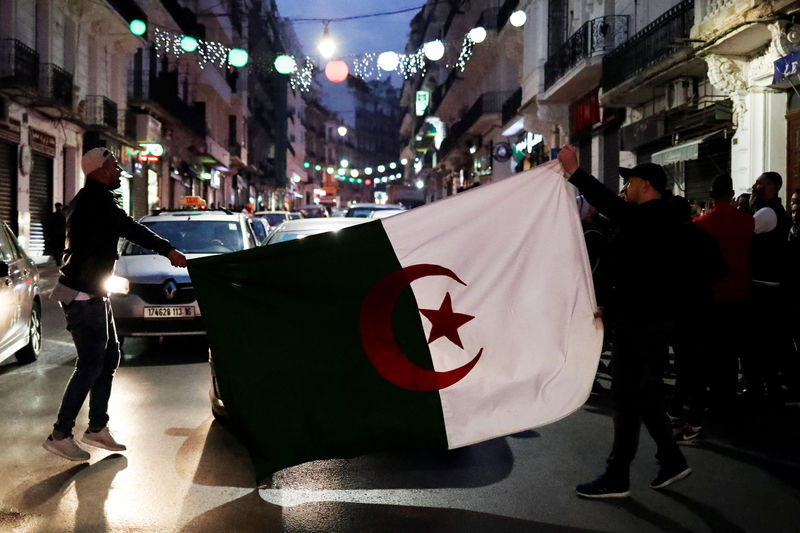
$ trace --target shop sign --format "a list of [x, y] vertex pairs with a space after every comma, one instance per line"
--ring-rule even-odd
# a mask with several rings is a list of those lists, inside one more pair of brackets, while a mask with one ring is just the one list
[[423, 116], [429, 105], [430, 101], [430, 92], [425, 90], [420, 90], [416, 92], [416, 116]]
[[211, 178], [210, 185], [212, 188], [219, 189], [221, 186], [221, 182], [222, 180], [220, 171], [217, 170], [213, 170], [211, 174]]
[[21, 126], [19, 121], [10, 118], [7, 124], [0, 122], [0, 139], [16, 144], [19, 144], [21, 139]]
[[800, 50], [793, 50], [785, 56], [778, 59], [773, 63], [774, 69], [773, 84], [776, 84], [800, 72]]
[[154, 162], [159, 161], [164, 152], [163, 144], [155, 143], [140, 143], [141, 149], [139, 155], [139, 160], [143, 162]]
[[596, 92], [576, 105], [573, 110], [573, 134], [590, 128], [595, 124], [600, 123], [600, 111], [597, 94]]
[[542, 134], [535, 134], [527, 131], [523, 139], [515, 144], [515, 148], [518, 153], [532, 153], [535, 146], [542, 142], [543, 138]]
[[31, 150], [36, 151], [51, 157], [55, 157], [56, 153], [56, 141], [55, 137], [35, 129], [29, 127], [29, 143], [31, 147]]
[[315, 188], [314, 191], [314, 195], [317, 197], [323, 197], [327, 196], [327, 191], [323, 188]]

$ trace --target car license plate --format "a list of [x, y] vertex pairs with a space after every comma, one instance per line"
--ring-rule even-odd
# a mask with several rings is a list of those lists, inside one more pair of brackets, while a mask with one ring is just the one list
[[199, 315], [193, 306], [164, 306], [160, 307], [144, 307], [144, 318], [166, 319], [175, 318], [185, 318], [194, 317]]

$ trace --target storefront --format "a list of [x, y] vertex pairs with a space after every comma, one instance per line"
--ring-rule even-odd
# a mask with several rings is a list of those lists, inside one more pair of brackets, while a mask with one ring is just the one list
[[20, 122], [11, 119], [7, 125], [0, 124], [0, 220], [8, 224], [16, 234], [17, 231], [17, 154], [19, 149], [20, 135]]
[[34, 257], [45, 255], [45, 234], [47, 221], [53, 208], [53, 168], [56, 151], [56, 138], [33, 128], [29, 128], [29, 143], [32, 154], [32, 161], [29, 185], [30, 234], [28, 248], [28, 254]]

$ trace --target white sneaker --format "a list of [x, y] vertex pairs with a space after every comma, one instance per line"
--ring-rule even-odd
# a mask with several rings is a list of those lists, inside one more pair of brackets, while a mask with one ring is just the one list
[[72, 461], [88, 461], [90, 458], [90, 454], [78, 446], [74, 441], [73, 437], [68, 437], [58, 440], [54, 439], [51, 434], [42, 445], [44, 449], [59, 456]]
[[117, 442], [107, 427], [105, 427], [99, 431], [95, 432], [86, 431], [81, 440], [84, 443], [96, 447], [105, 449], [111, 451], [123, 451], [127, 449], [125, 445]]

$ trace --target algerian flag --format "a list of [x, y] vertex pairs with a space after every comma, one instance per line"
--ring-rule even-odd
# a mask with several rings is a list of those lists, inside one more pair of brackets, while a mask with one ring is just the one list
[[595, 309], [591, 275], [573, 190], [554, 162], [488, 186], [483, 186], [417, 209], [335, 232], [237, 253], [191, 260], [189, 266], [205, 322], [224, 405], [248, 442], [259, 479], [282, 468], [315, 459], [352, 456], [371, 451], [401, 446], [456, 448], [554, 422], [579, 408], [589, 395], [602, 345], [602, 325], [593, 316]]

